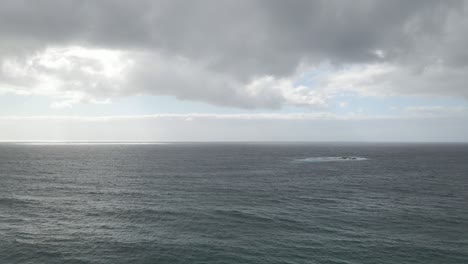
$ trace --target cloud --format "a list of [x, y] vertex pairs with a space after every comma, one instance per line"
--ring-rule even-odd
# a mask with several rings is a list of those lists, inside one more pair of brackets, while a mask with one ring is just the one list
[[174, 113], [145, 115], [126, 115], [104, 116], [11, 116], [0, 116], [0, 122], [5, 121], [38, 121], [42, 120], [47, 121], [78, 121], [95, 122], [108, 121], [131, 120], [146, 120], [150, 121], [163, 120], [193, 121], [208, 120], [231, 120], [254, 121], [270, 120], [281, 121], [313, 121], [322, 120], [343, 121], [376, 120], [409, 119], [414, 119], [430, 117], [436, 118], [439, 117], [463, 117], [462, 114], [467, 112], [468, 108], [464, 107], [425, 106], [409, 107], [402, 109], [407, 113], [411, 113], [411, 115], [401, 116], [401, 114], [383, 115], [376, 115], [360, 112], [351, 112], [343, 114], [339, 114], [323, 111], [317, 111], [309, 113], [258, 113], [236, 114], [197, 113], [178, 114]]
[[397, 65], [388, 63], [377, 63], [373, 64], [365, 64], [355, 65], [321, 76], [317, 81], [324, 90], [329, 94], [336, 94], [342, 92], [351, 92], [365, 96], [394, 96], [399, 95], [422, 96], [446, 96], [459, 97], [468, 99], [468, 89], [465, 84], [468, 80], [468, 66], [458, 67], [445, 67], [439, 63], [431, 64], [420, 70], [416, 70], [410, 66]]
[[416, 107], [408, 107], [404, 109], [406, 112], [412, 116], [417, 116], [421, 117], [425, 116], [430, 117], [451, 117], [458, 116], [462, 117], [464, 116], [468, 116], [468, 107], [456, 106], [449, 107], [445, 106], [418, 106]]
[[117, 96], [148, 94], [153, 95], [172, 95], [183, 100], [194, 100], [203, 101], [222, 106], [230, 106], [246, 108], [280, 108], [283, 104], [313, 106], [320, 107], [325, 105], [325, 95], [301, 85], [296, 85], [292, 79], [269, 76], [263, 76], [245, 84], [226, 74], [210, 71], [202, 66], [182, 57], [165, 55], [157, 52], [124, 52], [115, 50], [99, 49], [91, 49], [80, 47], [50, 48], [20, 60], [16, 58], [8, 58], [3, 60], [2, 71], [3, 80], [17, 89], [3, 90], [23, 94], [36, 94], [52, 96], [61, 99], [52, 105], [53, 108], [69, 107], [77, 103], [91, 103], [110, 102], [110, 98]]
[[428, 118], [427, 114], [416, 115], [406, 118], [398, 118], [390, 116], [376, 116], [354, 115], [349, 114], [341, 116], [328, 113], [298, 114], [266, 114], [173, 114], [138, 116], [99, 116], [95, 117], [75, 116], [46, 116], [0, 117], [0, 141], [51, 141], [204, 141], [453, 141], [468, 141], [468, 121], [466, 116], [435, 116]]
[[[468, 65], [468, 4], [463, 1], [366, 1], [297, 1], [293, 3], [279, 0], [230, 1], [218, 0], [189, 1], [167, 0], [152, 1], [140, 0], [136, 1], [48, 0], [31, 2], [7, 0], [0, 3], [0, 82], [4, 91], [26, 94], [44, 94], [58, 99], [54, 106], [68, 106], [82, 102], [101, 102], [115, 97], [139, 94], [172, 95], [184, 100], [202, 101], [216, 105], [246, 108], [279, 108], [285, 105], [323, 107], [339, 93], [350, 92], [369, 96], [420, 95], [467, 97]], [[328, 65], [328, 72], [314, 83], [306, 84], [300, 83], [302, 73], [320, 69], [321, 65]]]

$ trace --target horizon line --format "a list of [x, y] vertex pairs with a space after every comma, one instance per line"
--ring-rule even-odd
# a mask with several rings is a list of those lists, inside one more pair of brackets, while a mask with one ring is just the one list
[[291, 140], [280, 140], [276, 141], [268, 140], [215, 140], [211, 141], [199, 140], [201, 141], [193, 140], [155, 141], [129, 140], [0, 140], [0, 144], [71, 144], [101, 144], [130, 145], [134, 144], [134, 145], [178, 144], [201, 143], [229, 143], [233, 144], [252, 143], [258, 143], [262, 144], [275, 143], [282, 144], [280, 143], [298, 144], [302, 143], [309, 144], [335, 144], [339, 143], [344, 144], [352, 143], [357, 144], [361, 143], [366, 144], [372, 143], [379, 144], [455, 144], [468, 144], [468, 141], [392, 141], [376, 141], [372, 140], [368, 141], [313, 141]]

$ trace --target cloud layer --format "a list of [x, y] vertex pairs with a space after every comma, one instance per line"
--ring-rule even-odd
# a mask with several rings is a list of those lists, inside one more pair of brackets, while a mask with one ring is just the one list
[[[468, 4], [463, 1], [382, 1], [284, 1], [278, 0], [204, 1], [104, 1], [82, 1], [60, 0], [28, 1], [7, 0], [0, 3], [0, 90], [22, 94], [45, 94], [58, 99], [56, 106], [70, 106], [78, 102], [105, 103], [109, 98], [141, 94], [176, 96], [181, 99], [207, 102], [215, 105], [245, 108], [279, 108], [285, 105], [324, 107], [331, 98], [345, 91], [367, 96], [413, 95], [447, 96], [468, 98], [468, 51]], [[304, 78], [313, 80], [305, 83]]]
[[174, 114], [143, 116], [61, 117], [57, 116], [29, 117], [0, 117], [0, 141], [135, 141], [145, 141], [149, 142], [158, 141], [417, 141], [422, 142], [433, 141], [468, 142], [468, 119], [464, 108], [465, 115], [461, 116], [441, 114], [450, 110], [441, 108], [433, 109], [407, 109], [417, 113], [408, 118], [377, 117], [353, 115], [337, 116], [324, 113], [308, 114], [255, 114], [233, 115], [197, 114]]

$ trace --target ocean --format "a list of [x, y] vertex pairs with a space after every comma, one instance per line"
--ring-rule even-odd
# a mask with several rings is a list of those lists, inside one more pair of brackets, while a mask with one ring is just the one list
[[2, 143], [0, 147], [0, 263], [191, 263], [348, 263], [391, 263], [436, 264], [468, 263], [468, 144], [300, 143], [183, 143], [161, 144], [104, 144]]

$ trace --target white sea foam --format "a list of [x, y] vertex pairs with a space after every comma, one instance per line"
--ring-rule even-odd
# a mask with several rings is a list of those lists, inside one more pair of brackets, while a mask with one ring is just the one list
[[298, 159], [295, 161], [302, 162], [330, 162], [349, 161], [361, 161], [366, 160], [368, 159], [363, 157], [349, 156], [337, 156], [335, 157], [312, 157], [300, 159]]

